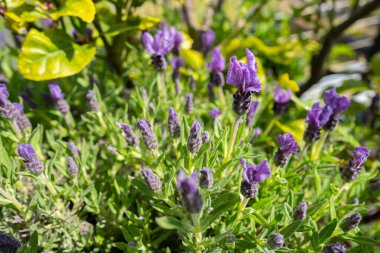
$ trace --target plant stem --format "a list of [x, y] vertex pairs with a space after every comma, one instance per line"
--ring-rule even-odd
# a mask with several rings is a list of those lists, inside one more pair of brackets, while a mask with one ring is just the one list
[[234, 229], [238, 221], [240, 221], [242, 213], [244, 210], [249, 200], [249, 198], [247, 198], [243, 197], [245, 198], [241, 199], [238, 209], [236, 218], [232, 226]]
[[218, 93], [221, 103], [221, 104], [223, 108], [226, 104], [226, 100], [224, 94], [223, 89], [220, 85], [218, 88], [217, 86]]
[[201, 247], [200, 246], [202, 239], [202, 235], [201, 228], [199, 222], [199, 215], [197, 214], [191, 214], [192, 221], [194, 226], [194, 231], [196, 242], [196, 253], [201, 253], [202, 251]]
[[159, 72], [158, 81], [158, 93], [160, 94], [162, 93], [164, 99], [168, 98], [167, 97], [167, 92], [165, 76], [165, 72], [163, 71], [161, 72]]
[[235, 144], [236, 137], [238, 130], [240, 122], [241, 116], [237, 116], [234, 123], [233, 128], [231, 131], [230, 139], [230, 143], [229, 143], [227, 155], [225, 161], [226, 162], [230, 160], [230, 157]]
[[313, 151], [311, 156], [311, 160], [314, 161], [318, 159], [323, 146], [329, 133], [329, 131], [325, 131], [322, 137], [316, 144], [316, 145], [315, 149], [311, 150]]

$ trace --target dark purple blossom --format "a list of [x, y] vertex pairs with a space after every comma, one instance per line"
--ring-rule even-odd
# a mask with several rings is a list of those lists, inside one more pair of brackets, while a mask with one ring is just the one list
[[274, 233], [276, 234], [272, 234], [267, 240], [268, 245], [273, 249], [278, 249], [282, 247], [283, 247], [284, 243], [284, 238], [282, 234], [280, 233]]
[[187, 178], [184, 171], [180, 171], [177, 177], [177, 189], [181, 192], [183, 206], [185, 210], [191, 213], [199, 213], [201, 210], [203, 205], [201, 196], [197, 187], [197, 182], [198, 174], [195, 172], [191, 174], [189, 178]]
[[280, 104], [287, 103], [290, 101], [292, 93], [290, 90], [286, 90], [281, 87], [277, 86], [275, 86], [274, 99], [275, 102]]
[[209, 114], [212, 120], [214, 120], [218, 118], [222, 113], [222, 111], [215, 108], [211, 110], [210, 109]]
[[342, 223], [341, 226], [344, 231], [348, 231], [354, 229], [358, 226], [362, 219], [362, 215], [361, 217], [360, 213], [355, 213], [345, 219]]
[[146, 147], [151, 150], [155, 149], [158, 147], [158, 143], [157, 138], [154, 132], [153, 132], [151, 124], [146, 119], [142, 119], [138, 121], [137, 126], [142, 133], [142, 136]]
[[181, 128], [180, 127], [180, 123], [178, 119], [178, 116], [174, 108], [170, 107], [168, 117], [168, 126], [170, 135], [174, 138], [178, 138], [180, 136], [180, 132]]
[[159, 177], [150, 169], [143, 169], [142, 172], [142, 174], [146, 183], [150, 190], [154, 191], [155, 192], [160, 192], [162, 187], [162, 183]]
[[201, 147], [203, 143], [202, 134], [201, 132], [202, 124], [200, 123], [196, 120], [195, 119], [190, 130], [190, 134], [187, 140], [187, 146], [191, 153], [197, 153]]
[[247, 126], [250, 127], [253, 125], [254, 117], [256, 111], [258, 107], [259, 103], [258, 101], [252, 101], [248, 112], [247, 113]]
[[306, 119], [306, 123], [308, 124], [307, 128], [304, 134], [304, 140], [307, 142], [312, 143], [319, 139], [320, 137], [320, 133], [322, 126], [326, 124], [326, 123], [329, 119], [332, 113], [332, 109], [328, 106], [321, 108], [319, 105], [319, 103], [315, 103], [312, 108], [311, 110], [308, 110]]
[[338, 243], [333, 244], [329, 244], [323, 248], [323, 253], [346, 253], [346, 249], [344, 244], [341, 244], [337, 242]]
[[171, 61], [171, 67], [172, 65], [173, 69], [177, 69], [177, 70], [185, 65], [185, 63], [183, 59], [183, 58], [175, 56], [174, 56]]
[[2, 252], [7, 253], [16, 253], [18, 249], [21, 245], [21, 243], [16, 239], [11, 236], [7, 235], [0, 234], [0, 248]]
[[296, 141], [294, 139], [293, 135], [289, 133], [285, 133], [284, 135], [280, 135], [278, 136], [279, 148], [275, 155], [274, 160], [275, 165], [280, 167], [284, 167], [288, 162], [290, 158], [291, 154], [296, 154], [298, 150], [298, 145]]
[[355, 148], [353, 157], [350, 160], [348, 164], [342, 168], [341, 169], [341, 174], [342, 178], [346, 181], [352, 181], [356, 179], [360, 173], [362, 168], [363, 162], [364, 164], [367, 160], [370, 154], [370, 152], [367, 148], [358, 146], [360, 147]]
[[200, 188], [209, 189], [213, 186], [213, 171], [209, 168], [203, 168], [200, 172], [201, 176], [200, 174], [199, 185], [202, 187]]
[[17, 150], [18, 148], [18, 153], [21, 158], [23, 158], [25, 166], [34, 174], [39, 174], [43, 172], [44, 168], [44, 166], [40, 159], [36, 154], [33, 148], [30, 144], [19, 144]]
[[253, 54], [248, 48], [246, 50], [247, 63], [238, 62], [236, 56], [231, 57], [228, 71], [227, 76], [227, 83], [234, 85], [242, 92], [261, 92], [261, 83], [258, 77], [257, 72], [257, 63]]
[[271, 175], [271, 171], [269, 167], [268, 161], [266, 159], [257, 165], [257, 166], [253, 164], [247, 164], [245, 160], [244, 159], [240, 159], [240, 161], [243, 166], [243, 174], [242, 172], [243, 179], [241, 185], [241, 191], [242, 195], [246, 198], [254, 198], [256, 195], [259, 188], [259, 183], [266, 179]]
[[336, 93], [336, 89], [335, 87], [330, 90], [325, 91], [324, 96], [324, 101], [326, 105], [327, 106], [328, 106], [332, 109], [332, 113], [329, 119], [325, 125], [326, 129], [330, 130], [334, 129], [339, 122], [340, 114], [342, 112], [346, 110], [347, 110], [350, 105], [350, 102], [347, 97], [342, 96], [338, 96], [340, 95]]
[[306, 202], [301, 202], [298, 207], [294, 210], [294, 218], [297, 220], [304, 220], [306, 218], [307, 212], [307, 206]]

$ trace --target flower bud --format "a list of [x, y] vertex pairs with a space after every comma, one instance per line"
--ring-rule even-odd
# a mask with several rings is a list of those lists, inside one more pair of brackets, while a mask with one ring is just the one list
[[278, 249], [282, 247], [283, 247], [284, 243], [284, 238], [282, 234], [278, 233], [274, 234], [272, 234], [267, 240], [268, 245], [273, 249]]
[[130, 146], [134, 146], [139, 143], [139, 140], [135, 133], [131, 128], [129, 125], [125, 124], [118, 124], [118, 128], [119, 126], [123, 131], [125, 135], [125, 139], [128, 145]]
[[338, 242], [334, 244], [330, 244], [324, 247], [323, 249], [323, 253], [344, 253], [346, 252], [345, 245], [343, 244], [339, 244]]
[[242, 195], [246, 198], [255, 198], [256, 195], [258, 191], [260, 186], [259, 183], [250, 183], [247, 181], [243, 179], [243, 180], [241, 183], [241, 185], [240, 190]]
[[90, 90], [86, 95], [86, 98], [90, 107], [92, 111], [99, 111], [99, 104], [95, 97], [95, 96], [94, 92]]
[[73, 141], [69, 141], [68, 145], [69, 151], [70, 149], [71, 154], [73, 157], [77, 157], [79, 156], [79, 152], [74, 142]]
[[186, 99], [185, 110], [186, 114], [192, 114], [194, 110], [193, 99], [193, 95], [194, 94], [190, 93], [186, 95]]
[[146, 147], [150, 150], [152, 150], [158, 147], [158, 143], [157, 138], [153, 131], [150, 123], [145, 119], [142, 119], [138, 121], [137, 126], [140, 130], [142, 132], [142, 136]]
[[344, 231], [348, 231], [353, 229], [357, 227], [361, 221], [362, 220], [362, 216], [358, 213], [355, 213], [348, 217], [343, 221], [341, 226]]
[[206, 189], [210, 189], [213, 185], [213, 171], [211, 169], [207, 168], [203, 168], [200, 172], [201, 174], [200, 178], [199, 183], [201, 187], [202, 188]]
[[162, 55], [152, 55], [151, 58], [151, 64], [155, 66], [157, 71], [161, 71], [161, 72], [166, 70], [167, 68], [167, 62], [164, 56]]
[[70, 175], [74, 176], [78, 174], [78, 167], [73, 158], [69, 156], [67, 159], [67, 170]]
[[0, 234], [0, 248], [1, 252], [8, 253], [15, 253], [21, 245], [19, 241], [11, 236], [7, 235], [4, 235]]
[[175, 110], [171, 107], [169, 110], [168, 119], [168, 127], [170, 135], [174, 138], [176, 138], [180, 137], [180, 122], [179, 122], [177, 114]]
[[236, 236], [232, 234], [231, 234], [227, 236], [226, 241], [226, 242], [232, 244], [230, 243], [235, 243], [236, 241]]
[[206, 143], [210, 140], [210, 136], [208, 131], [203, 131], [202, 134], [202, 143], [205, 144]]
[[19, 144], [18, 147], [18, 152], [19, 156], [23, 158], [25, 166], [33, 173], [36, 174], [41, 174], [44, 170], [44, 165], [41, 161], [37, 156], [33, 148], [30, 144]]
[[155, 192], [160, 192], [162, 187], [162, 183], [159, 177], [150, 169], [143, 169], [142, 172], [142, 174], [146, 183], [150, 190], [154, 191]]
[[183, 171], [180, 171], [177, 178], [177, 187], [180, 191], [182, 197], [182, 201], [184, 209], [190, 213], [199, 213], [202, 209], [203, 202], [200, 194], [196, 184], [198, 175], [196, 174], [198, 173], [192, 173], [188, 179]]
[[307, 212], [307, 206], [306, 202], [301, 202], [297, 208], [295, 209], [294, 214], [294, 218], [297, 220], [304, 220], [306, 216]]
[[190, 130], [190, 134], [187, 140], [187, 146], [191, 153], [197, 153], [201, 147], [203, 143], [202, 134], [201, 135], [201, 130], [202, 124], [195, 120]]

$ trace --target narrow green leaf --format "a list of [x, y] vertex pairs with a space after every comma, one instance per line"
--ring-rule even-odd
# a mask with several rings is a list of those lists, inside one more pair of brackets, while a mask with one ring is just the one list
[[286, 239], [293, 235], [301, 224], [302, 222], [302, 220], [298, 220], [294, 222], [288, 225], [288, 226], [281, 230], [281, 233], [284, 237]]
[[331, 235], [332, 235], [336, 228], [338, 223], [338, 220], [336, 219], [334, 219], [323, 228], [319, 233], [319, 242], [320, 244], [324, 242], [328, 239], [329, 239]]

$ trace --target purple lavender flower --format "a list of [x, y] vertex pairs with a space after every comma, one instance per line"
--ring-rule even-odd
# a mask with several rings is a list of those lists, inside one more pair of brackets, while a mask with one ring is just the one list
[[227, 76], [227, 84], [235, 85], [238, 89], [233, 96], [233, 108], [236, 114], [240, 116], [246, 113], [250, 107], [251, 103], [251, 92], [261, 92], [261, 84], [257, 74], [257, 64], [254, 57], [253, 53], [248, 49], [246, 49], [246, 54], [248, 63], [247, 64], [240, 62], [238, 62], [236, 56], [231, 57], [228, 71]]
[[24, 114], [23, 105], [18, 103], [12, 103], [12, 104], [17, 111], [18, 112], [15, 116], [15, 121], [18, 126], [20, 129], [24, 129], [32, 127], [32, 126], [29, 120]]
[[171, 65], [173, 68], [173, 72], [172, 79], [175, 85], [176, 92], [178, 93], [181, 91], [180, 82], [180, 74], [179, 69], [185, 65], [185, 64], [184, 60], [180, 57], [174, 56], [171, 61]]
[[294, 218], [297, 220], [304, 220], [306, 218], [307, 212], [307, 206], [306, 202], [301, 202], [298, 207], [294, 210]]
[[209, 189], [212, 187], [213, 183], [213, 171], [209, 168], [203, 168], [200, 172], [199, 185], [202, 187], [200, 188]]
[[354, 152], [354, 156], [352, 157], [347, 165], [341, 169], [341, 177], [346, 181], [352, 181], [356, 179], [360, 173], [361, 171], [362, 166], [367, 160], [370, 154], [370, 152], [367, 148], [358, 146], [360, 147], [355, 148]]
[[261, 92], [261, 83], [258, 77], [257, 72], [257, 63], [253, 54], [249, 49], [246, 49], [247, 64], [240, 62], [238, 62], [236, 56], [231, 57], [230, 64], [227, 75], [227, 83], [234, 85], [242, 92]]
[[276, 115], [280, 116], [281, 115], [285, 113], [289, 102], [291, 98], [292, 93], [290, 90], [286, 90], [281, 87], [277, 86], [275, 86], [274, 101], [274, 105], [273, 109]]
[[142, 174], [146, 183], [150, 190], [154, 191], [155, 192], [160, 192], [162, 187], [162, 183], [160, 179], [151, 169], [147, 168], [142, 170]]
[[341, 244], [337, 242], [338, 243], [333, 244], [330, 244], [324, 247], [323, 249], [323, 253], [346, 253], [345, 245], [343, 244]]
[[65, 101], [64, 96], [64, 95], [58, 84], [54, 83], [52, 83], [48, 84], [51, 96], [55, 104], [57, 109], [63, 114], [65, 114], [70, 111], [68, 110], [70, 109], [68, 103]]
[[146, 147], [151, 150], [155, 149], [158, 147], [158, 143], [157, 138], [153, 131], [150, 123], [146, 119], [142, 119], [138, 121], [137, 126], [142, 133], [142, 136]]
[[210, 135], [208, 131], [203, 131], [202, 134], [202, 144], [203, 144], [207, 143], [210, 139]]
[[326, 123], [329, 119], [332, 113], [332, 109], [328, 106], [321, 108], [319, 105], [319, 103], [315, 103], [310, 111], [309, 109], [307, 113], [306, 121], [308, 125], [306, 130], [304, 134], [304, 140], [309, 143], [313, 143], [314, 142], [320, 138], [320, 133], [322, 126], [326, 124]]
[[0, 114], [2, 117], [10, 119], [17, 126], [16, 119], [19, 112], [12, 103], [8, 100], [9, 94], [7, 88], [4, 84], [1, 84], [0, 89]]
[[211, 30], [205, 32], [203, 32], [201, 36], [201, 38], [203, 46], [203, 51], [204, 51], [206, 55], [207, 53], [214, 42], [215, 38], [215, 32]]
[[188, 114], [192, 114], [194, 110], [193, 98], [193, 94], [191, 93], [190, 93], [186, 95], [186, 97], [185, 112]]
[[151, 54], [152, 54], [152, 64], [155, 65], [158, 71], [162, 71], [166, 69], [166, 61], [165, 56], [174, 46], [173, 37], [173, 33], [168, 29], [164, 23], [161, 23], [161, 30], [157, 31], [154, 37], [147, 32], [143, 32], [142, 36], [142, 40], [144, 45], [145, 50]]
[[346, 110], [347, 110], [350, 105], [350, 102], [347, 97], [342, 96], [338, 96], [340, 95], [336, 93], [336, 89], [335, 87], [330, 90], [325, 91], [324, 96], [324, 101], [326, 105], [332, 108], [332, 113], [328, 121], [327, 122], [324, 127], [328, 130], [333, 130], [339, 122], [340, 113]]
[[201, 132], [202, 124], [200, 123], [196, 120], [194, 120], [193, 124], [190, 130], [190, 134], [187, 140], [187, 146], [191, 153], [197, 153], [201, 147], [203, 143], [202, 134]]
[[278, 136], [279, 148], [275, 155], [274, 160], [275, 165], [280, 167], [284, 167], [288, 162], [290, 158], [291, 154], [296, 154], [298, 150], [298, 145], [296, 141], [294, 139], [293, 135], [289, 133], [285, 133], [284, 135], [280, 135]]
[[69, 149], [72, 156], [75, 157], [79, 157], [79, 151], [74, 142], [73, 141], [69, 141], [68, 145], [68, 149]]
[[217, 119], [222, 113], [222, 111], [218, 109], [215, 108], [211, 110], [210, 109], [209, 114], [210, 116], [213, 121]]
[[254, 117], [256, 111], [258, 107], [259, 103], [258, 101], [252, 101], [248, 112], [247, 113], [247, 127], [251, 127], [253, 125]]
[[117, 155], [117, 148], [113, 146], [107, 146], [107, 150], [113, 155]]
[[210, 72], [210, 83], [211, 83], [216, 86], [224, 86], [224, 77], [222, 72], [224, 71], [225, 65], [225, 61], [219, 49], [215, 48], [213, 51], [211, 62], [207, 63], [207, 67], [209, 68]]
[[275, 233], [277, 234], [272, 234], [267, 240], [268, 245], [273, 249], [278, 249], [282, 247], [283, 247], [284, 242], [284, 238], [282, 234], [280, 233]]
[[173, 50], [172, 50], [174, 55], [177, 56], [179, 55], [179, 51], [180, 45], [181, 45], [183, 41], [183, 37], [182, 34], [174, 29], [173, 41], [174, 45]]
[[9, 253], [15, 253], [21, 245], [21, 243], [16, 239], [11, 236], [7, 235], [0, 234], [0, 250], [1, 248], [2, 252]]
[[40, 159], [41, 158], [38, 158], [33, 148], [30, 144], [19, 144], [18, 147], [18, 153], [20, 157], [22, 157], [26, 166], [32, 173], [36, 174], [40, 174], [44, 171], [44, 166]]
[[259, 135], [260, 137], [261, 131], [261, 129], [259, 128], [255, 128], [253, 129], [254, 135], [254, 136], [256, 139]]
[[96, 99], [94, 92], [91, 90], [86, 94], [86, 98], [90, 107], [92, 111], [99, 111], [99, 104], [97, 100]]
[[184, 171], [180, 171], [177, 177], [177, 189], [181, 192], [183, 206], [185, 210], [191, 213], [198, 213], [201, 211], [203, 203], [202, 200], [201, 196], [197, 187], [197, 180], [198, 174], [195, 172], [191, 174], [189, 178], [187, 178]]
[[244, 159], [240, 159], [240, 161], [243, 166], [243, 174], [242, 172], [243, 179], [241, 183], [241, 191], [242, 195], [246, 198], [254, 198], [256, 195], [259, 188], [259, 183], [266, 179], [271, 175], [271, 171], [269, 167], [268, 161], [266, 159], [257, 165], [257, 166], [253, 164], [247, 164], [245, 160]]
[[177, 114], [174, 108], [170, 107], [168, 117], [168, 126], [170, 135], [174, 138], [178, 138], [180, 135], [180, 122], [179, 122]]
[[360, 213], [355, 213], [345, 219], [342, 223], [341, 226], [344, 231], [348, 231], [354, 229], [358, 226], [362, 219], [362, 215], [361, 217]]
[[74, 176], [78, 174], [78, 167], [74, 160], [70, 155], [68, 158], [67, 156], [67, 170], [70, 175]]
[[0, 83], [0, 93], [4, 95], [6, 97], [4, 98], [8, 98], [9, 97], [9, 93], [7, 89], [7, 85], [3, 83]]

